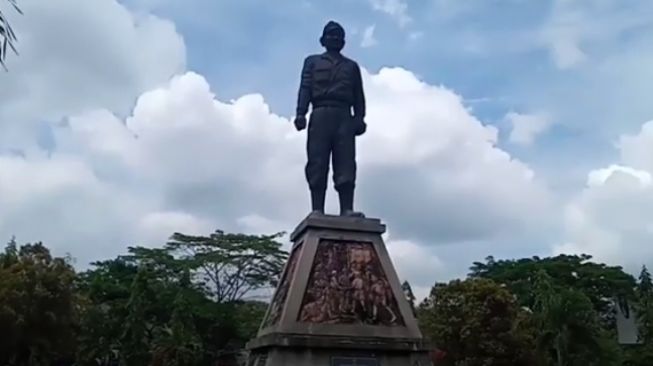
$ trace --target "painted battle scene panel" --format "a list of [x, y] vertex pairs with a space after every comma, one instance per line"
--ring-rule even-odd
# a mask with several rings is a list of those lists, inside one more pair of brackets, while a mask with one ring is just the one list
[[264, 323], [264, 328], [274, 325], [279, 321], [285, 303], [292, 278], [295, 272], [300, 252], [301, 254], [302, 245], [298, 244], [293, 250], [288, 261], [288, 264], [282, 276], [281, 280], [273, 297], [268, 315]]
[[372, 243], [362, 242], [324, 240], [319, 243], [298, 319], [300, 322], [338, 324], [361, 324], [387, 326], [401, 326], [405, 324], [377, 254]]

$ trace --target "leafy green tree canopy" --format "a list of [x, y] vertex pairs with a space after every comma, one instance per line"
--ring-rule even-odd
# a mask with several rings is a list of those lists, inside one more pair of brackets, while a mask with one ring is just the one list
[[533, 309], [535, 323], [537, 327], [537, 345], [541, 355], [546, 356], [551, 364], [558, 366], [619, 365], [620, 355], [614, 336], [603, 329], [600, 323], [598, 314], [589, 298], [580, 290], [555, 284], [552, 278], [542, 270], [536, 273], [535, 284], [533, 291], [535, 303]]
[[615, 326], [615, 307], [620, 305], [623, 311], [628, 312], [627, 302], [634, 300], [634, 290], [636, 282], [634, 277], [624, 272], [620, 266], [611, 266], [591, 261], [592, 257], [588, 255], [560, 255], [553, 257], [541, 258], [537, 257], [514, 260], [496, 260], [492, 257], [488, 257], [485, 262], [475, 262], [471, 268], [470, 277], [491, 279], [498, 283], [506, 285], [510, 291], [516, 295], [521, 305], [532, 309], [535, 303], [535, 295], [533, 289], [538, 272], [543, 271], [550, 277], [554, 284], [567, 288], [577, 289], [587, 296], [600, 316], [603, 322], [611, 328]]
[[243, 300], [244, 296], [250, 291], [274, 284], [287, 255], [276, 240], [280, 234], [261, 236], [229, 234], [219, 231], [209, 236], [188, 236], [177, 232], [163, 248], [130, 247], [128, 254], [113, 259], [93, 263], [94, 268], [79, 275], [78, 290], [84, 295], [82, 331], [79, 336], [78, 365], [150, 365], [189, 366], [210, 364], [226, 354], [243, 347], [244, 343], [255, 335], [267, 308], [267, 303]]
[[490, 280], [484, 279], [469, 279], [464, 281], [456, 280], [446, 284], [438, 283], [432, 289], [429, 297], [420, 304], [418, 311], [418, 317], [422, 331], [445, 353], [444, 365], [459, 366], [509, 366], [532, 366], [537, 365], [537, 358], [534, 352], [535, 346], [534, 331], [529, 324], [529, 314], [523, 311], [508, 290]]
[[653, 283], [649, 272], [646, 266], [643, 266], [639, 276], [639, 282], [637, 288], [637, 300], [634, 306], [638, 327], [638, 335], [639, 341], [653, 346]]
[[217, 231], [209, 236], [192, 236], [179, 233], [175, 233], [163, 249], [152, 249], [141, 247], [130, 248], [131, 255], [127, 257], [139, 263], [150, 263], [167, 276], [173, 276], [180, 271], [189, 270], [193, 278], [198, 280], [207, 296], [220, 303], [238, 301], [252, 291], [276, 285], [288, 255], [286, 251], [281, 249], [282, 245], [278, 240], [284, 233], [279, 233], [272, 235], [252, 235], [227, 233]]
[[52, 257], [49, 250], [40, 243], [18, 246], [13, 239], [0, 256], [0, 328], [2, 335], [0, 345], [0, 365], [17, 366], [32, 366], [49, 365], [54, 361], [71, 361], [74, 355], [76, 344], [75, 332], [78, 322], [77, 302], [74, 285], [75, 273], [67, 258]]

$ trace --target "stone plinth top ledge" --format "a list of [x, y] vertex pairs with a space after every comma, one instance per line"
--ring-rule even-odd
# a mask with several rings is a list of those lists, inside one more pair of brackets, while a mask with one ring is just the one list
[[365, 350], [404, 351], [428, 351], [433, 348], [429, 341], [425, 339], [399, 338], [391, 339], [368, 337], [354, 337], [291, 334], [278, 334], [274, 333], [265, 335], [248, 342], [246, 349], [253, 349], [267, 347], [288, 347], [321, 348], [352, 349]]
[[291, 241], [295, 241], [310, 228], [311, 229], [342, 230], [352, 232], [360, 232], [382, 234], [386, 231], [386, 226], [382, 223], [380, 219], [374, 218], [348, 217], [329, 215], [309, 214], [297, 227], [290, 236]]

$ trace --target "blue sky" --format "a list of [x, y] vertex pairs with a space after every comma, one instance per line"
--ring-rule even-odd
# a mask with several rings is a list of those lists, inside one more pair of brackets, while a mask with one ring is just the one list
[[[615, 115], [627, 107], [618, 108], [604, 104], [613, 96], [611, 91], [595, 98], [585, 98], [582, 94], [595, 95], [597, 84], [610, 77], [607, 62], [620, 62], [619, 53], [631, 53], [650, 38], [653, 22], [646, 22], [653, 14], [653, 7], [640, 1], [580, 1], [576, 2], [564, 1], [537, 2], [514, 0], [475, 1], [427, 0], [410, 1], [390, 0], [283, 1], [269, 2], [252, 0], [236, 1], [193, 0], [181, 3], [170, 1], [126, 1], [129, 6], [174, 20], [188, 47], [188, 67], [207, 77], [219, 97], [229, 99], [247, 93], [262, 93], [274, 112], [286, 115], [293, 113], [299, 65], [306, 54], [321, 51], [317, 39], [322, 26], [329, 18], [341, 22], [348, 30], [347, 54], [371, 71], [387, 66], [400, 66], [412, 71], [429, 84], [442, 85], [458, 92], [481, 121], [498, 127], [502, 135], [508, 135], [512, 126], [503, 119], [507, 112], [552, 114], [553, 126], [539, 137], [537, 143], [525, 149], [500, 139], [502, 148], [545, 169], [558, 168], [560, 163], [575, 164], [564, 157], [583, 155], [582, 164], [607, 162], [615, 157], [612, 141], [625, 131], [635, 131], [643, 121], [650, 117], [650, 108], [639, 108], [626, 119], [615, 121]], [[586, 59], [578, 64], [563, 68], [557, 65], [545, 38], [547, 32], [554, 32], [555, 24], [560, 24], [560, 37], [579, 38], [577, 42]], [[373, 25], [377, 44], [371, 47], [360, 47], [364, 31]], [[401, 25], [401, 17], [408, 19], [407, 24]], [[375, 9], [375, 3], [388, 10]], [[561, 178], [560, 186], [566, 184], [566, 178]]]
[[[159, 245], [174, 231], [205, 234], [217, 228], [232, 231], [261, 232], [291, 231], [309, 208], [303, 173], [305, 136], [291, 129], [301, 62], [306, 55], [321, 51], [317, 40], [327, 20], [341, 21], [347, 31], [346, 54], [361, 64], [369, 103], [368, 133], [359, 140], [360, 173], [357, 206], [388, 223], [387, 243], [401, 277], [409, 279], [420, 294], [426, 294], [433, 282], [464, 275], [472, 262], [491, 254], [501, 258], [562, 253], [590, 253], [600, 260], [635, 270], [653, 260], [653, 134], [653, 67], [653, 2], [629, 0], [332, 0], [328, 1], [118, 0], [23, 0], [24, 16], [11, 16], [19, 37], [20, 56], [7, 60], [11, 71], [0, 75], [0, 237], [17, 236], [19, 241], [45, 241], [58, 253], [70, 253], [82, 267], [93, 260], [122, 253], [129, 244]], [[336, 201], [331, 190], [328, 208], [334, 210]]]

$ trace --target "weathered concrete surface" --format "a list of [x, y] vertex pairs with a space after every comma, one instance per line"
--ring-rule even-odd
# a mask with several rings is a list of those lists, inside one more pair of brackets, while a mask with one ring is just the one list
[[[374, 352], [356, 351], [333, 349], [291, 349], [273, 348], [263, 356], [259, 355], [252, 357], [248, 366], [267, 366], [271, 365], [298, 366], [412, 366], [431, 366], [432, 364], [427, 353], [413, 352], [402, 352], [382, 351]], [[349, 362], [337, 364], [334, 360], [339, 358], [342, 359], [349, 359]], [[355, 364], [351, 361], [352, 358], [359, 359], [364, 359], [365, 363], [359, 362]]]
[[296, 242], [302, 234], [305, 234], [308, 228], [315, 230], [331, 230], [353, 232], [358, 232], [376, 234], [383, 234], [386, 230], [386, 226], [382, 224], [380, 219], [370, 218], [344, 217], [331, 215], [308, 215], [297, 227], [290, 236], [291, 241]]
[[[298, 226], [291, 236], [294, 243], [291, 257], [293, 263], [287, 264], [277, 294], [282, 291], [284, 296], [275, 296], [266, 316], [256, 338], [247, 344], [251, 354], [248, 366], [305, 366], [332, 365], [332, 358], [352, 356], [367, 357], [372, 366], [375, 358], [380, 366], [431, 366], [428, 355], [429, 346], [424, 340], [410, 306], [403, 293], [399, 280], [381, 236], [386, 228], [379, 219], [330, 216], [312, 216], [308, 215]], [[382, 312], [396, 315], [402, 320], [397, 322], [376, 321]], [[311, 306], [315, 317], [300, 317], [302, 307]], [[329, 316], [321, 317], [319, 311], [329, 311]], [[268, 319], [273, 314], [275, 319]], [[317, 279], [310, 277], [323, 276]]]

